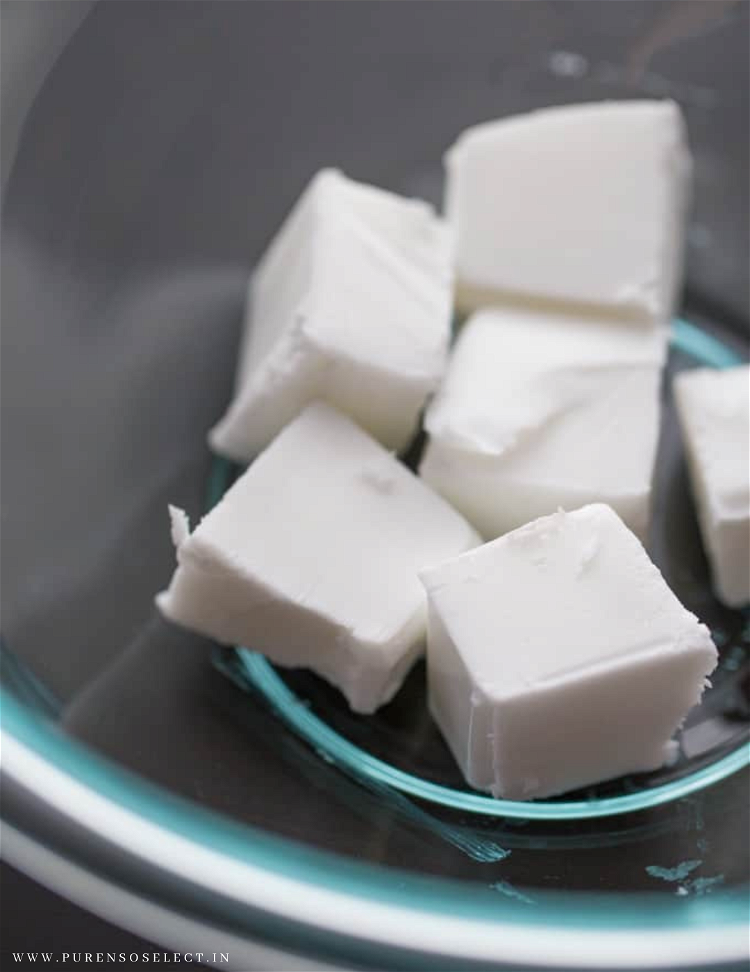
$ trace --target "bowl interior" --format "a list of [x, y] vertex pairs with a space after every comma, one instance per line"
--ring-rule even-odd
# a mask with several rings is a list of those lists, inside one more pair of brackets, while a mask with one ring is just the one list
[[[268, 706], [270, 690], [291, 691], [340, 738], [408, 776], [469, 797], [423, 705], [423, 676], [418, 668], [394, 702], [373, 719], [352, 718], [335, 693], [306, 673], [252, 673], [252, 660], [223, 657], [241, 688], [212, 666], [210, 643], [171, 628], [154, 615], [151, 599], [174, 567], [164, 512], [169, 501], [200, 515], [213, 466], [204, 438], [230, 397], [247, 272], [311, 173], [333, 163], [355, 177], [439, 201], [440, 156], [459, 130], [477, 121], [547, 104], [615, 97], [677, 97], [685, 111], [696, 161], [696, 199], [689, 241], [686, 317], [732, 355], [747, 352], [747, 110], [746, 5], [705, 12], [705, 25], [684, 25], [666, 5], [630, 2], [595, 16], [587, 4], [532, 4], [100, 4], [83, 23], [35, 100], [6, 189], [3, 213], [3, 583], [4, 679], [33, 711], [52, 718], [63, 732], [171, 792], [266, 832], [390, 870], [460, 880], [532, 910], [546, 894], [576, 891], [645, 891], [672, 899], [720, 896], [747, 880], [747, 771], [720, 775], [706, 788], [676, 789], [666, 803], [625, 805], [615, 816], [562, 815], [559, 800], [542, 820], [525, 811], [485, 812], [344, 771], [320, 739], [301, 735]], [[682, 733], [682, 761], [662, 776], [616, 781], [571, 800], [583, 804], [642, 794], [682, 781], [736, 753], [748, 721], [747, 616], [721, 608], [711, 593], [669, 395], [665, 392], [665, 427], [660, 450], [652, 550], [669, 583], [721, 641], [722, 663], [711, 692]], [[669, 368], [689, 367], [708, 352], [675, 346]]]

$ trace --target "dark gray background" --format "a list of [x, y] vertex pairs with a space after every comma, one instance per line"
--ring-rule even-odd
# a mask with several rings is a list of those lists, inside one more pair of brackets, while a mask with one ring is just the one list
[[[12, 172], [6, 173], [2, 236], [2, 622], [9, 646], [60, 699], [71, 730], [132, 767], [193, 797], [252, 815], [257, 791], [241, 781], [246, 760], [223, 694], [230, 690], [209, 667], [205, 642], [175, 634], [154, 618], [151, 596], [168, 578], [174, 563], [164, 516], [168, 500], [196, 515], [202, 507], [209, 460], [204, 433], [221, 413], [230, 392], [243, 291], [248, 269], [311, 174], [322, 165], [336, 164], [353, 176], [435, 199], [441, 191], [439, 157], [461, 128], [476, 121], [551, 103], [629, 96], [676, 97], [685, 111], [696, 162], [696, 198], [689, 242], [689, 278], [696, 305], [738, 330], [748, 318], [748, 3], [717, 0], [677, 2], [403, 2], [256, 2], [248, 3], [113, 3], [96, 5], [65, 50], [31, 108]], [[381, 819], [362, 828], [361, 813], [330, 815], [322, 798], [314, 819], [281, 821], [283, 832], [345, 843], [354, 854], [364, 839], [380, 842], [395, 856], [418, 853]], [[293, 784], [275, 763], [276, 741], [253, 756], [281, 810]]]

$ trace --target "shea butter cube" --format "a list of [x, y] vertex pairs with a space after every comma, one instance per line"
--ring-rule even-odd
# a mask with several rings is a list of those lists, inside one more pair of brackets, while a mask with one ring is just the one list
[[586, 305], [609, 315], [642, 321], [664, 321], [671, 316], [681, 283], [685, 229], [691, 167], [682, 115], [672, 101], [625, 101], [555, 107], [478, 125], [464, 132], [447, 154], [446, 213], [456, 236], [459, 303], [466, 311], [508, 297]]
[[393, 697], [423, 646], [426, 614], [425, 597], [417, 571], [475, 545], [480, 540], [462, 517], [352, 421], [325, 404], [315, 402], [302, 411], [243, 474], [191, 534], [182, 511], [172, 510], [178, 565], [168, 590], [157, 596], [158, 607], [170, 619], [222, 642], [258, 650], [280, 665], [310, 668], [341, 690], [355, 711], [370, 713]]
[[569, 513], [554, 513], [421, 574], [429, 600], [427, 665], [430, 709], [468, 783], [502, 798], [522, 800], [553, 795], [632, 772], [654, 770], [674, 754], [673, 735], [701, 694], [718, 655], [706, 627], [680, 604], [637, 539], [609, 507], [597, 503]]
[[313, 179], [271, 243], [252, 278], [248, 293], [244, 338], [234, 400], [209, 437], [214, 450], [237, 461], [249, 461], [312, 400], [324, 400], [349, 415], [389, 449], [402, 450], [414, 434], [424, 402], [438, 384], [446, 362], [452, 312], [453, 277], [452, 250], [447, 229], [425, 202], [405, 199], [383, 190], [351, 181], [336, 170], [323, 170]]
[[559, 508], [573, 509], [591, 502], [608, 502], [640, 537], [645, 537], [649, 523], [652, 476], [659, 430], [661, 369], [666, 355], [668, 334], [666, 327], [633, 327], [626, 323], [516, 308], [492, 308], [471, 316], [460, 333], [442, 388], [426, 412], [425, 425], [429, 438], [419, 474], [468, 518], [488, 540]]
[[703, 541], [711, 567], [717, 596], [728, 605], [738, 607], [750, 601], [750, 367], [746, 365], [723, 370], [699, 369], [682, 372], [674, 379], [674, 390]]

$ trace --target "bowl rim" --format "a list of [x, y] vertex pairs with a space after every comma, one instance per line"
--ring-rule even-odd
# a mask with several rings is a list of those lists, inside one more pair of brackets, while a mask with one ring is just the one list
[[[185, 914], [187, 904], [244, 939], [284, 946], [300, 956], [317, 955], [387, 967], [435, 967], [435, 963], [459, 962], [464, 969], [499, 962], [571, 968], [698, 967], [744, 960], [747, 952], [747, 909], [750, 886], [716, 890], [712, 895], [687, 899], [647, 893], [540, 892], [534, 909], [491, 892], [446, 879], [422, 876], [350, 860], [273, 835], [194, 804], [117, 766], [66, 735], [53, 723], [2, 689], [3, 817], [8, 826], [45, 845], [57, 839], [57, 854], [83, 866], [110, 885], [126, 882], [140, 893], [153, 895], [159, 887], [162, 902], [174, 912]], [[16, 853], [12, 862], [24, 869], [23, 853]], [[32, 800], [38, 812], [26, 813]]]
[[669, 782], [617, 796], [563, 801], [522, 801], [497, 798], [466, 789], [458, 789], [423, 779], [374, 756], [333, 729], [287, 686], [283, 679], [262, 655], [244, 648], [236, 648], [235, 653], [244, 679], [262, 695], [280, 720], [325, 758], [355, 778], [394, 790], [423, 801], [483, 817], [545, 821], [585, 820], [618, 816], [669, 803], [706, 788], [750, 765], [750, 741], [743, 740], [723, 755]]
[[[461, 882], [359, 862], [262, 831], [194, 803], [117, 765], [64, 733], [43, 706], [27, 704], [0, 685], [0, 745], [2, 752], [4, 855], [12, 864], [99, 914], [105, 897], [130, 914], [130, 929], [165, 941], [171, 936], [166, 924], [153, 926], [156, 909], [173, 918], [172, 927], [221, 929], [222, 941], [261, 948], [265, 957], [294, 956], [308, 968], [311, 955], [346, 966], [429, 968], [443, 967], [482, 968], [499, 963], [554, 968], [698, 968], [747, 960], [750, 883], [691, 899], [654, 893], [535, 891], [536, 908]], [[672, 345], [714, 368], [737, 363], [734, 353], [685, 320], [673, 324]], [[180, 947], [173, 929], [170, 944]], [[750, 761], [750, 745], [741, 758]]]

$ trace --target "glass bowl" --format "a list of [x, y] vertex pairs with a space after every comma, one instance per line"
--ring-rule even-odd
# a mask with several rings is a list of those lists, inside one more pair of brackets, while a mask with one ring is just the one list
[[559, 799], [524, 804], [494, 800], [466, 789], [426, 712], [419, 666], [394, 702], [371, 718], [352, 717], [335, 692], [307, 673], [276, 671], [248, 650], [219, 649], [160, 620], [151, 601], [173, 570], [165, 506], [175, 502], [195, 517], [227, 487], [234, 470], [210, 456], [204, 437], [230, 397], [247, 270], [310, 175], [330, 163], [356, 177], [439, 202], [442, 151], [468, 123], [548, 104], [614, 97], [675, 97], [685, 110], [696, 163], [696, 195], [688, 247], [688, 286], [670, 357], [670, 372], [703, 362], [718, 367], [747, 358], [747, 5], [687, 3], [569, 3], [365, 3], [94, 4], [54, 62], [25, 114], [3, 199], [3, 463], [3, 846], [7, 860], [78, 903], [168, 947], [215, 954], [235, 968], [743, 968], [747, 957], [748, 873], [748, 615], [723, 608], [711, 594], [667, 382], [650, 550], [679, 597], [711, 626], [722, 653], [713, 688], [682, 731], [680, 761], [658, 773], [616, 781]]

